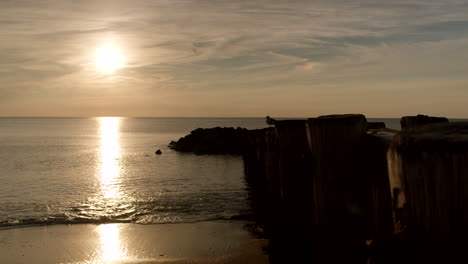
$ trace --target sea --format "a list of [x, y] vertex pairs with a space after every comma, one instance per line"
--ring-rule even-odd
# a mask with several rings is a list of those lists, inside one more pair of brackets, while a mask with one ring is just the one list
[[[264, 118], [136, 118], [114, 117], [72, 118], [44, 117], [0, 117], [0, 229], [39, 225], [91, 223], [127, 223], [150, 224], [187, 223], [214, 220], [241, 219], [252, 214], [249, 199], [249, 189], [245, 180], [242, 157], [226, 155], [196, 155], [189, 153], [178, 153], [168, 148], [168, 143], [186, 135], [196, 128], [229, 127], [239, 127], [254, 129], [267, 127]], [[390, 128], [399, 129], [399, 119], [369, 119], [374, 122], [383, 121]], [[159, 149], [163, 152], [160, 156], [154, 153]]]

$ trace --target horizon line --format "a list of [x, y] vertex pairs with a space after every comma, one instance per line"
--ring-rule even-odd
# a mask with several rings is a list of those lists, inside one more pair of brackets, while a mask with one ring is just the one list
[[[214, 118], [224, 118], [228, 119], [243, 118], [250, 118], [254, 119], [259, 118], [264, 118], [267, 116], [109, 116], [51, 116], [1, 116], [0, 114], [0, 118], [95, 118], [108, 117], [131, 118], [207, 118], [205, 119]], [[303, 119], [316, 118], [322, 116], [328, 116], [326, 115], [321, 115], [312, 117], [290, 116], [279, 116], [273, 118], [282, 119], [288, 119], [286, 118], [295, 119]], [[404, 116], [398, 117], [368, 117], [363, 114], [367, 119], [399, 119]], [[450, 119], [468, 119], [468, 117], [462, 118], [464, 117], [455, 117], [439, 116], [444, 117]], [[406, 116], [412, 116], [410, 115], [403, 115]], [[330, 114], [333, 115], [335, 114]], [[340, 115], [342, 114], [337, 114]], [[428, 115], [431, 116], [433, 115]]]

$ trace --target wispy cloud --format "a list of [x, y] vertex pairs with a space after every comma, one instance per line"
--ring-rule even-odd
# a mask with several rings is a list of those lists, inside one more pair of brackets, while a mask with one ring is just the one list
[[[163, 112], [169, 115], [210, 115], [217, 108], [217, 115], [232, 115], [241, 103], [245, 115], [263, 115], [266, 110], [273, 107], [265, 98], [275, 101], [285, 100], [285, 106], [277, 108], [279, 115], [297, 114], [307, 110], [294, 101], [330, 110], [329, 105], [334, 103], [347, 105], [342, 110], [354, 107], [381, 114], [353, 96], [358, 93], [369, 101], [392, 97], [391, 90], [396, 89], [384, 83], [398, 81], [399, 89], [406, 90], [414, 101], [423, 101], [416, 92], [431, 80], [442, 86], [447, 83], [445, 90], [432, 90], [433, 99], [438, 94], [468, 96], [461, 88], [468, 85], [467, 69], [468, 40], [468, 2], [463, 0], [435, 1], [431, 0], [355, 1], [338, 0], [334, 1], [216, 1], [212, 0], [138, 1], [55, 1], [12, 0], [0, 2], [0, 77], [3, 83], [0, 87], [3, 98], [15, 98], [16, 102], [38, 96], [33, 89], [24, 89], [25, 85], [40, 87], [40, 96], [66, 100], [67, 95], [73, 94], [76, 100], [92, 102], [89, 107], [106, 98], [116, 100], [116, 104], [105, 104], [124, 113], [119, 104], [133, 114], [136, 108], [143, 115], [159, 115]], [[116, 39], [126, 55], [126, 68], [119, 70], [112, 78], [101, 75], [90, 68], [93, 50], [108, 37]], [[213, 107], [224, 93], [235, 104], [230, 108]], [[393, 94], [394, 100], [405, 106], [410, 103]], [[456, 110], [451, 115], [468, 116], [467, 110]], [[329, 99], [339, 95], [333, 91], [338, 91], [350, 100]], [[78, 115], [76, 107], [67, 112], [66, 105], [63, 114]], [[148, 98], [161, 103], [165, 107], [163, 111]], [[361, 87], [378, 87], [369, 92]], [[120, 98], [130, 98], [125, 104]]]

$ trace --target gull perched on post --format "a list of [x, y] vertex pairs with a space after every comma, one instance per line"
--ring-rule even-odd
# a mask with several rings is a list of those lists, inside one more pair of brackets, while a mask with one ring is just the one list
[[271, 116], [266, 116], [266, 123], [271, 126], [274, 125], [275, 125], [276, 120], [270, 117]]

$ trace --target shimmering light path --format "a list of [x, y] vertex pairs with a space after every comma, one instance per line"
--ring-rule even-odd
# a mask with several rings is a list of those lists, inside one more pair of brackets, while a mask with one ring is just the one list
[[[95, 118], [0, 118], [0, 226], [20, 226], [41, 224], [108, 223], [135, 223], [146, 224], [194, 222], [216, 219], [227, 219], [249, 213], [248, 195], [243, 174], [242, 158], [229, 156], [202, 156], [181, 154], [167, 148], [167, 143], [185, 135], [197, 127], [234, 126], [251, 127], [265, 126], [264, 119], [210, 119], [99, 117]], [[154, 155], [154, 149], [161, 149], [164, 155]]]
[[96, 228], [99, 235], [100, 245], [100, 250], [97, 251], [98, 259], [107, 262], [105, 263], [116, 261], [120, 261], [128, 259], [127, 252], [126, 248], [122, 244], [120, 236], [120, 230], [122, 227], [122, 225], [116, 224], [109, 224], [105, 225], [100, 225]]
[[82, 264], [117, 264], [144, 263], [199, 264], [220, 264], [227, 263], [264, 264], [268, 263], [268, 258], [262, 250], [267, 241], [254, 238], [244, 229], [244, 223], [203, 222], [190, 224], [144, 225], [127, 224], [83, 225], [63, 225], [43, 226], [2, 230], [0, 232], [0, 263], [25, 263], [47, 264], [51, 263]]
[[121, 196], [120, 189], [120, 185], [121, 181], [120, 177], [121, 171], [120, 160], [121, 156], [119, 140], [119, 130], [121, 118], [117, 117], [99, 117], [100, 127], [100, 142], [101, 146], [100, 161], [100, 168], [99, 172], [102, 194], [104, 198], [118, 198]]

